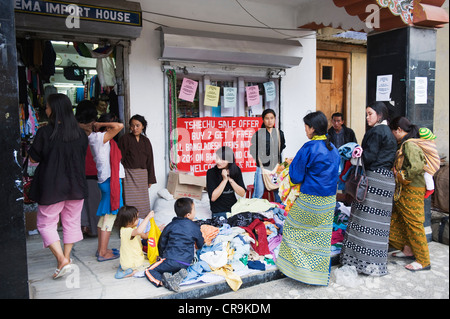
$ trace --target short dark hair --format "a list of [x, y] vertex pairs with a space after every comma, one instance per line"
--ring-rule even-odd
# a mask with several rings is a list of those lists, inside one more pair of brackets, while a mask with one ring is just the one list
[[333, 113], [331, 117], [333, 119], [335, 117], [341, 117], [342, 120], [344, 120], [344, 117], [342, 113], [338, 112], [334, 113]]
[[174, 205], [174, 209], [177, 216], [182, 218], [184, 217], [192, 211], [193, 205], [194, 204], [192, 199], [187, 197], [183, 197], [176, 200]]

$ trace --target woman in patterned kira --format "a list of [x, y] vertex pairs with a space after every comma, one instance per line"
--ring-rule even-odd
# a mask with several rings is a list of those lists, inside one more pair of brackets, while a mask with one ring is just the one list
[[376, 102], [366, 107], [366, 117], [367, 123], [370, 128], [365, 134], [361, 145], [363, 150], [362, 157], [369, 183], [368, 191], [364, 202], [352, 201], [351, 213], [345, 235], [340, 258], [342, 265], [355, 266], [358, 272], [369, 275], [382, 276], [387, 274], [387, 263], [390, 223], [392, 211], [392, 203], [395, 186], [395, 181], [392, 169], [397, 148], [397, 142], [388, 125], [388, 110], [384, 102]]

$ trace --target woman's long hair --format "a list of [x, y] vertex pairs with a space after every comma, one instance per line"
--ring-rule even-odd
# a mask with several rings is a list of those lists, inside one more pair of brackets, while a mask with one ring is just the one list
[[51, 111], [49, 118], [49, 125], [53, 126], [53, 131], [50, 136], [50, 140], [54, 140], [56, 137], [61, 138], [63, 142], [70, 142], [75, 140], [79, 138], [82, 132], [74, 115], [72, 108], [72, 104], [70, 100], [65, 94], [50, 94], [47, 99], [47, 103], [50, 107]]
[[304, 123], [309, 126], [309, 127], [314, 128], [314, 135], [326, 135], [327, 139], [325, 140], [327, 149], [332, 150], [333, 148], [330, 141], [330, 138], [327, 133], [328, 129], [328, 122], [327, 118], [324, 113], [320, 111], [316, 111], [308, 114], [303, 118]]
[[230, 176], [233, 179], [237, 178], [237, 177], [239, 173], [239, 169], [236, 163], [235, 162], [235, 156], [233, 151], [230, 147], [226, 146], [222, 146], [215, 152], [217, 156], [223, 160], [224, 160], [228, 161], [229, 165], [228, 163], [227, 169], [229, 170]]
[[406, 117], [399, 116], [399, 117], [394, 118], [389, 125], [390, 129], [393, 130], [400, 128], [407, 133], [403, 138], [401, 142], [403, 142], [411, 138], [420, 138], [419, 132], [419, 128], [415, 125], [410, 122]]

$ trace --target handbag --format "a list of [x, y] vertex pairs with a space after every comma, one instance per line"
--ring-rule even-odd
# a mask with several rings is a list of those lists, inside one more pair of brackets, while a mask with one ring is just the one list
[[[264, 167], [260, 159], [258, 159], [260, 164], [261, 170], [262, 179], [266, 189], [269, 191], [271, 191], [279, 189], [281, 183], [278, 179], [278, 174], [276, 173], [278, 168], [279, 164], [271, 171], [264, 169]], [[276, 129], [278, 141], [278, 153], [279, 155], [281, 151], [280, 138], [280, 134], [278, 130], [279, 129]]]
[[159, 254], [158, 247], [158, 243], [161, 233], [161, 232], [154, 219], [155, 218], [151, 218], [150, 221], [150, 230], [148, 234], [147, 245], [147, 256], [150, 263], [151, 264], [155, 263]]
[[[354, 173], [350, 174], [348, 178], [345, 183], [345, 193], [351, 195], [356, 201], [361, 202], [365, 200], [368, 189], [368, 179], [365, 173], [364, 166], [361, 162], [361, 158], [359, 157], [356, 164]], [[361, 170], [359, 169], [361, 166]]]

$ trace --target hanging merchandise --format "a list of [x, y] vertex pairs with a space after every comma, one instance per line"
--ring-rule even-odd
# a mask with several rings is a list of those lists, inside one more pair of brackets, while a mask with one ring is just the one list
[[64, 77], [68, 80], [79, 81], [83, 81], [85, 76], [85, 72], [83, 68], [79, 67], [76, 63], [71, 63], [73, 64], [64, 68]]
[[96, 70], [100, 81], [100, 85], [103, 87], [110, 87], [115, 86], [116, 82], [115, 71], [115, 67], [113, 59], [110, 57], [106, 57], [104, 58], [97, 58]]
[[89, 49], [86, 45], [86, 44], [79, 42], [73, 42], [73, 45], [76, 50], [80, 56], [86, 57], [89, 58], [105, 58], [109, 56], [114, 50], [114, 46], [106, 45], [107, 46], [97, 48], [93, 50]]

